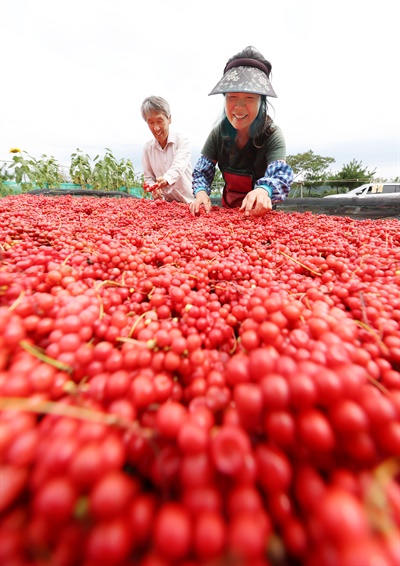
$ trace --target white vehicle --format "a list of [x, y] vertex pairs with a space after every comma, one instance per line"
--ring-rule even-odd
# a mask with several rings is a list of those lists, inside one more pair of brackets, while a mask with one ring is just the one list
[[357, 188], [352, 190], [347, 193], [338, 194], [330, 195], [325, 196], [324, 198], [335, 198], [372, 197], [400, 197], [400, 183], [370, 183], [368, 184], [364, 184]]

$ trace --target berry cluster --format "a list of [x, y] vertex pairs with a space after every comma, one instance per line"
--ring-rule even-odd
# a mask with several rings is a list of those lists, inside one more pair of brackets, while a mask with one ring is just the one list
[[23, 195], [0, 199], [0, 395], [0, 563], [4, 566], [314, 566], [394, 566], [400, 563], [400, 236], [399, 220], [357, 221], [345, 218], [274, 212], [262, 218], [244, 218], [238, 211], [213, 208], [210, 214], [192, 217], [187, 205], [145, 200], [31, 196]]

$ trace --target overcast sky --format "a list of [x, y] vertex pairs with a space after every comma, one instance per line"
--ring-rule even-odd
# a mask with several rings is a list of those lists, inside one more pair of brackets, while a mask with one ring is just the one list
[[377, 176], [389, 179], [400, 175], [400, 58], [398, 0], [278, 0], [274, 2], [262, 0], [0, 0], [0, 71], [0, 160], [11, 160], [10, 148], [18, 147], [36, 158], [53, 155], [61, 165], [69, 165], [71, 155], [78, 147], [92, 158], [109, 148], [117, 158], [130, 158], [137, 172], [141, 172], [141, 148], [151, 135], [140, 114], [140, 105], [145, 97], [153, 94], [163, 96], [171, 105], [173, 127], [190, 137], [195, 162], [210, 130], [222, 111], [223, 95], [207, 96], [221, 77], [227, 59], [248, 45], [254, 45], [272, 64], [272, 84], [278, 96], [270, 110], [275, 121], [283, 130], [289, 155], [309, 151], [336, 159], [331, 170], [337, 170], [354, 159], [371, 169], [377, 168]]

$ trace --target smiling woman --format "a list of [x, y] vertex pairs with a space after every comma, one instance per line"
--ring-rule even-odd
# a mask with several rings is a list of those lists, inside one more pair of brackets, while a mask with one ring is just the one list
[[196, 199], [190, 206], [191, 212], [198, 215], [202, 206], [208, 213], [211, 209], [210, 193], [217, 163], [225, 181], [222, 198], [223, 207], [238, 208], [246, 214], [262, 215], [271, 210], [273, 205], [284, 200], [288, 194], [293, 178], [293, 171], [285, 161], [286, 153], [285, 140], [279, 127], [274, 124], [267, 111], [267, 97], [277, 97], [269, 80], [272, 66], [254, 47], [247, 47], [228, 61], [224, 70], [224, 75], [209, 95], [221, 94], [225, 96], [224, 114], [221, 120], [214, 128], [207, 139], [193, 173], [193, 189]]
[[251, 125], [258, 115], [261, 103], [261, 96], [257, 94], [239, 93], [227, 93], [225, 96], [225, 112], [229, 121], [237, 131], [236, 136], [236, 144], [239, 149], [243, 148], [249, 140], [249, 130]]

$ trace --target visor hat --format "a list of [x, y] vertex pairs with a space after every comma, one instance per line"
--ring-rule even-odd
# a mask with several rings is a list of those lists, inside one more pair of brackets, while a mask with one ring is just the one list
[[273, 89], [268, 77], [270, 70], [265, 64], [257, 60], [250, 58], [240, 58], [232, 61], [226, 65], [223, 76], [217, 84], [208, 95], [223, 94], [230, 92], [242, 92], [267, 96], [276, 98], [277, 96]]

